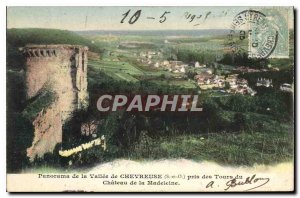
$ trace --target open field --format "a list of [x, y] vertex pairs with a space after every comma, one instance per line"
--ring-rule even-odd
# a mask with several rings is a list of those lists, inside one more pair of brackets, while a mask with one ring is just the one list
[[[175, 79], [181, 76], [181, 74], [176, 74], [166, 71], [161, 70], [163, 69], [153, 69], [148, 66], [134, 65], [134, 63], [130, 63], [125, 61], [122, 61], [118, 59], [114, 60], [107, 58], [103, 60], [90, 60], [88, 65], [94, 69], [105, 73], [113, 78], [113, 79], [121, 81], [136, 82], [140, 79], [149, 79], [150, 82], [153, 82], [159, 85], [164, 86], [166, 85], [177, 86], [184, 88], [196, 88], [195, 83], [191, 81], [180, 79]], [[162, 79], [162, 75], [165, 78], [169, 78], [168, 80]]]
[[149, 81], [152, 82], [157, 83], [157, 84], [162, 86], [166, 85], [170, 85], [177, 86], [184, 88], [195, 88], [197, 87], [196, 84], [190, 81], [184, 80], [153, 80]]

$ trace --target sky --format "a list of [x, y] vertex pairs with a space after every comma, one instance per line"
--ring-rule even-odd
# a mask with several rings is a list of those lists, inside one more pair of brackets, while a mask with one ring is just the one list
[[[7, 28], [51, 28], [77, 31], [86, 30], [161, 30], [166, 29], [170, 30], [199, 29], [225, 29], [230, 28], [231, 23], [235, 15], [244, 10], [249, 9], [249, 7], [7, 7]], [[140, 9], [140, 15], [137, 19], [133, 16]], [[290, 20], [292, 15], [290, 11], [289, 25], [293, 25], [293, 20]], [[126, 18], [121, 22], [127, 11], [129, 12]], [[129, 24], [130, 18], [132, 18], [133, 24]]]

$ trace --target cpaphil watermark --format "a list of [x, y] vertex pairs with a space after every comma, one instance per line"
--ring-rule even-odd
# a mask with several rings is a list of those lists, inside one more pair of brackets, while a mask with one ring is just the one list
[[199, 106], [198, 95], [136, 95], [132, 96], [120, 95], [112, 95], [106, 94], [108, 95], [101, 95], [97, 101], [97, 109], [101, 112], [116, 111], [121, 109], [125, 109], [127, 111], [150, 112], [148, 111], [169, 111], [173, 112], [200, 111], [204, 110]]

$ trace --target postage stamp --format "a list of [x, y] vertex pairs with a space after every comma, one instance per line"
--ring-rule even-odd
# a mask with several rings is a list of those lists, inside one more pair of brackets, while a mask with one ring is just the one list
[[[228, 36], [229, 44], [234, 52], [238, 53], [242, 51], [247, 51], [249, 58], [263, 59], [270, 58], [287, 58], [289, 54], [289, 42], [288, 19], [288, 9], [284, 8], [264, 8], [259, 11], [254, 9], [244, 10], [236, 15], [233, 20], [231, 26], [230, 32]], [[245, 44], [242, 40], [247, 40], [247, 45], [242, 45]]]
[[294, 191], [295, 156], [294, 99], [295, 78], [293, 8], [289, 7], [99, 7], [21, 7], [8, 6], [7, 11], [6, 47], [7, 149], [7, 191], [12, 192], [251, 192]]

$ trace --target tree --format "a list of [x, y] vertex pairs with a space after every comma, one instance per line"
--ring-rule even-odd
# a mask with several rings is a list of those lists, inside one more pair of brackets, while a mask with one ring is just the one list
[[239, 112], [238, 112], [234, 114], [234, 128], [238, 130], [239, 131], [244, 130], [246, 126], [246, 118], [244, 114]]
[[193, 79], [194, 77], [197, 73], [196, 72], [192, 70], [188, 70], [186, 74], [188, 78]]
[[225, 83], [225, 87], [223, 87], [227, 90], [230, 89], [230, 85], [229, 82], [226, 81]]

